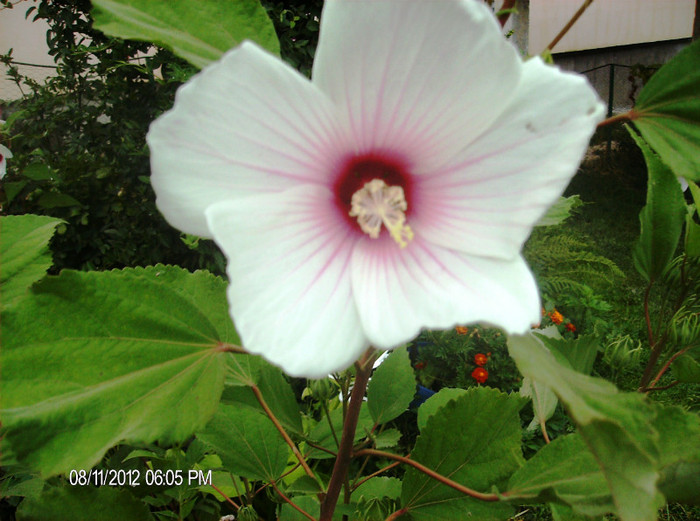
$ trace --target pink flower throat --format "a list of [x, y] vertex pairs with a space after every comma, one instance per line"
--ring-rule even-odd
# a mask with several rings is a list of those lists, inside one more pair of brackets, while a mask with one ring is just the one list
[[333, 184], [333, 191], [336, 195], [336, 204], [340, 213], [353, 228], [359, 233], [363, 233], [356, 219], [350, 216], [352, 196], [366, 184], [375, 179], [383, 180], [389, 186], [402, 186], [407, 205], [406, 216], [410, 216], [412, 211], [413, 191], [413, 181], [412, 176], [409, 172], [406, 162], [390, 154], [378, 152], [372, 152], [355, 156], [350, 156], [344, 160], [338, 176]]

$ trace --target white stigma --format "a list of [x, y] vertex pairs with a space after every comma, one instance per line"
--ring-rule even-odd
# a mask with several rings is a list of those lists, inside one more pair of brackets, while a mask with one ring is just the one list
[[406, 218], [405, 213], [407, 206], [403, 188], [399, 186], [387, 186], [382, 179], [373, 179], [352, 195], [350, 217], [357, 217], [357, 221], [361, 229], [373, 239], [378, 239], [383, 224], [400, 247], [404, 248], [414, 235], [410, 227], [405, 224]]

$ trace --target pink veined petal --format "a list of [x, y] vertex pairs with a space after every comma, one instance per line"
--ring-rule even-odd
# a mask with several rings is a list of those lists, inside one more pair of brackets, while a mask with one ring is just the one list
[[441, 2], [421, 0], [380, 1], [326, 0], [321, 21], [319, 43], [314, 63], [313, 80], [339, 107], [344, 107], [345, 124], [353, 134], [358, 154], [379, 149], [408, 154], [412, 162], [417, 161], [424, 165], [440, 165], [480, 134], [485, 126], [490, 125], [505, 108], [520, 77], [520, 66], [516, 51], [503, 38], [497, 23], [488, 8], [474, 0], [446, 0]]
[[156, 193], [158, 207], [172, 225], [186, 232], [211, 237], [203, 212], [210, 204], [253, 194], [279, 191], [303, 183], [328, 184], [328, 172], [336, 168], [342, 141], [335, 111], [327, 97], [299, 73], [251, 42], [244, 43], [198, 74], [178, 91], [174, 107], [152, 124], [147, 137], [151, 151], [152, 183]]
[[352, 278], [353, 290], [365, 333], [374, 347], [387, 349], [405, 342], [416, 336], [422, 328], [443, 329], [474, 322], [486, 323], [502, 328], [509, 333], [523, 333], [539, 320], [540, 301], [534, 279], [523, 258], [519, 256], [511, 260], [503, 260], [478, 257], [433, 245], [417, 237], [404, 249], [399, 249], [392, 240], [362, 241], [355, 247], [352, 258]]
[[228, 258], [227, 272], [230, 280], [228, 291], [230, 310], [245, 349], [261, 355], [293, 376], [319, 378], [348, 366], [368, 347], [352, 297], [350, 277], [350, 259], [353, 246], [357, 239], [336, 212], [330, 190], [316, 185], [303, 185], [286, 191], [219, 202], [206, 210], [207, 221], [216, 241]]
[[563, 192], [576, 171], [598, 122], [603, 118], [604, 108], [597, 95], [583, 77], [562, 72], [557, 68], [544, 64], [538, 57], [525, 62], [523, 79], [510, 106], [493, 125], [445, 166], [416, 177], [416, 192], [420, 194], [420, 205], [410, 223], [416, 234], [435, 244], [475, 255], [492, 256], [507, 259], [516, 257], [533, 226]]

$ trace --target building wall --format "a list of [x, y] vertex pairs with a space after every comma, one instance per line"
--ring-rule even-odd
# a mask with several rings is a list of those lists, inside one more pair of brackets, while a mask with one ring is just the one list
[[[690, 38], [692, 34], [696, 0], [597, 0], [590, 5], [572, 28], [555, 47], [552, 51], [558, 53], [671, 40]], [[538, 54], [548, 45], [582, 4], [582, 0], [529, 0], [529, 54]]]
[[[11, 9], [0, 9], [0, 54], [5, 54], [11, 49], [13, 50], [12, 57], [16, 61], [39, 66], [23, 65], [17, 65], [21, 73], [28, 76], [37, 81], [41, 81], [53, 73], [53, 60], [48, 54], [48, 47], [46, 43], [46, 34], [48, 26], [42, 19], [32, 23], [33, 14], [27, 19], [24, 14], [32, 4], [31, 2], [21, 2]], [[22, 92], [7, 76], [7, 71], [4, 65], [0, 63], [0, 100], [11, 100], [21, 97]]]
[[[553, 50], [553, 61], [563, 69], [585, 74], [604, 101], [608, 103], [613, 112], [620, 112], [631, 108], [633, 100], [641, 85], [643, 76], [652, 68], [659, 68], [689, 43], [692, 35], [696, 0], [595, 0]], [[537, 55], [545, 49], [582, 4], [584, 0], [517, 0], [518, 14], [512, 16], [506, 29], [515, 31], [510, 39], [523, 55]]]

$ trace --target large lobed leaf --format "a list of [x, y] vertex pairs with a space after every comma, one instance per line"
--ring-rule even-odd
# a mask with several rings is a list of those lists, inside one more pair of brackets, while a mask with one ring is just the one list
[[[479, 492], [490, 492], [493, 486], [501, 484], [524, 463], [520, 448], [521, 434], [519, 411], [526, 402], [516, 394], [507, 395], [495, 389], [483, 388], [473, 388], [448, 401], [429, 416], [412, 452], [411, 458], [450, 479]], [[446, 520], [453, 521], [477, 519], [486, 521], [508, 519], [513, 512], [511, 506], [503, 502], [485, 502], [474, 499], [440, 483], [411, 467], [405, 474], [402, 489], [402, 503], [414, 520]], [[443, 400], [433, 397], [437, 404]]]
[[219, 0], [149, 0], [145, 2], [140, 0], [93, 0], [93, 14], [95, 28], [107, 34], [126, 39], [145, 40], [167, 48], [199, 68], [219, 59], [223, 53], [247, 39], [254, 41], [272, 53], [279, 55], [279, 43], [272, 23], [259, 0], [239, 0], [223, 2]]
[[47, 489], [37, 498], [25, 498], [20, 504], [16, 513], [17, 521], [72, 521], [81, 520], [102, 521], [153, 521], [154, 519], [146, 505], [126, 490], [107, 486], [97, 488], [76, 486], [74, 487], [52, 487]]
[[0, 216], [0, 309], [8, 308], [20, 301], [26, 294], [30, 286], [45, 275], [47, 270], [52, 265], [52, 260], [48, 245], [57, 225], [63, 221], [51, 217], [26, 214], [15, 216]]
[[644, 138], [672, 170], [675, 175], [691, 180], [700, 180], [700, 41], [695, 41], [682, 51], [654, 74], [639, 94], [636, 105], [631, 114], [633, 122]]
[[48, 277], [34, 287], [33, 296], [3, 316], [2, 382], [3, 444], [23, 463], [47, 476], [93, 466], [110, 447], [120, 442], [183, 441], [210, 419], [216, 409], [223, 387], [227, 357], [226, 344], [239, 342], [229, 318], [219, 307], [226, 308], [225, 282], [205, 272], [190, 273], [180, 268], [159, 266], [152, 268], [105, 272], [82, 272], [64, 271], [59, 277]]
[[197, 433], [197, 437], [213, 448], [221, 458], [227, 470], [238, 476], [259, 480], [276, 481], [284, 471], [291, 450], [269, 418], [255, 409], [245, 406], [234, 406], [222, 404], [206, 427]]
[[507, 497], [517, 503], [540, 502], [546, 501], [568, 505], [576, 512], [584, 515], [593, 516], [604, 514], [614, 510], [611, 494], [604, 475], [594, 457], [578, 434], [572, 434], [557, 438], [543, 448], [510, 478]]

